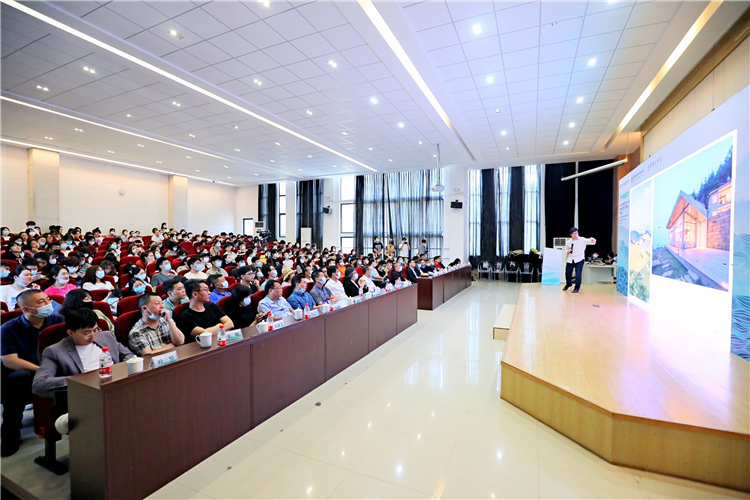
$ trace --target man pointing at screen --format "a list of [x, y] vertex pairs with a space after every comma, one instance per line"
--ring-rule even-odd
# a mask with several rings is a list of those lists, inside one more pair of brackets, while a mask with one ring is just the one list
[[575, 283], [575, 287], [572, 293], [578, 293], [580, 289], [582, 277], [582, 272], [585, 259], [585, 249], [587, 245], [595, 245], [597, 241], [593, 238], [587, 238], [579, 237], [578, 229], [574, 227], [570, 229], [571, 240], [567, 244], [566, 284], [563, 290], [568, 290], [572, 285], [572, 274], [574, 267], [576, 276]]

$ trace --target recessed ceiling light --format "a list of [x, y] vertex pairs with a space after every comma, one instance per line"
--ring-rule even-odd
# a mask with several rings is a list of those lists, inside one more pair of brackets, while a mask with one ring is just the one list
[[280, 146], [281, 144], [279, 142], [275, 142], [275, 145]]
[[371, 147], [367, 148], [371, 151], [373, 151], [373, 148]]
[[500, 109], [495, 109], [495, 113], [500, 113]]
[[200, 170], [198, 169], [194, 170], [197, 172], [200, 172]]
[[479, 24], [475, 24], [472, 28], [473, 33], [478, 35], [479, 34], [482, 32], [482, 28]]
[[115, 152], [111, 150], [108, 150], [108, 153], [113, 154], [115, 154]]
[[158, 164], [162, 164], [162, 162], [157, 160], [156, 163]]
[[506, 147], [506, 150], [509, 150], [509, 147]]
[[596, 64], [596, 60], [597, 59], [593, 58], [588, 61], [588, 66], [592, 66]]
[[169, 31], [170, 35], [171, 35], [176, 37], [178, 34], [179, 33], [175, 30], [171, 30]]
[[583, 97], [578, 97], [576, 101], [579, 104], [583, 102]]
[[502, 130], [501, 133], [502, 136], [504, 136], [508, 133], [507, 132], [506, 130]]
[[298, 171], [302, 171], [302, 169], [298, 169]]
[[173, 105], [177, 107], [181, 107], [181, 104], [180, 103], [176, 101], [172, 101], [172, 105]]
[[563, 145], [567, 145], [569, 144], [569, 140], [568, 142], [567, 140], [563, 142]]
[[227, 165], [223, 165], [223, 167], [228, 169], [229, 167]]
[[308, 154], [307, 157], [309, 158], [313, 158], [311, 157], [313, 156]]
[[240, 127], [235, 125], [234, 128], [236, 129], [240, 129], [238, 128]]
[[240, 149], [236, 148], [235, 147], [235, 152], [240, 152]]
[[186, 156], [187, 159], [192, 159], [192, 157], [190, 156]]
[[126, 114], [126, 117], [130, 118], [133, 116], [130, 114]]
[[40, 90], [46, 91], [50, 90], [48, 88], [41, 85], [37, 85], [36, 88]]
[[83, 132], [83, 129], [77, 128], [74, 129], [76, 130], [74, 131]]
[[232, 178], [228, 176], [227, 179], [231, 179]]
[[392, 159], [390, 159], [387, 161], [392, 162]]
[[437, 155], [435, 154], [433, 154], [433, 157], [437, 157]]
[[269, 7], [270, 6], [270, 2], [267, 0], [263, 0], [262, 3], [265, 7]]
[[263, 85], [262, 84], [262, 82], [258, 79], [257, 78], [252, 81], [257, 84], [259, 86]]
[[337, 165], [333, 165], [334, 168], [337, 168]]
[[574, 128], [575, 124], [574, 122], [570, 122], [568, 126], [570, 127], [568, 128]]
[[419, 143], [417, 144], [422, 145], [423, 144], [421, 140], [417, 142]]
[[331, 67], [335, 68], [337, 67], [337, 63], [335, 61], [331, 60], [329, 60], [328, 63]]
[[87, 67], [89, 66], [85, 66], [84, 65], [83, 70], [92, 74], [94, 74], [97, 72], [92, 68]]
[[197, 137], [193, 134], [189, 134], [189, 137], [193, 138]]
[[254, 175], [256, 176], [260, 175], [256, 173]]
[[399, 128], [404, 128], [404, 124], [401, 122], [399, 122], [398, 125]]
[[486, 82], [489, 84], [493, 83], [494, 82], [494, 78], [491, 76], [489, 76], [486, 78]]
[[348, 133], [344, 131], [343, 133], [342, 131], [342, 135], [346, 135], [344, 136], [348, 135]]
[[275, 163], [275, 160], [270, 160], [271, 163]]
[[370, 100], [371, 103], [373, 104], [377, 104], [378, 102], [378, 101], [375, 97], [371, 97]]
[[45, 136], [45, 139], [50, 140], [54, 140], [53, 138], [49, 136]]
[[306, 114], [311, 115], [313, 114], [311, 110], [307, 110], [306, 113]]
[[144, 148], [145, 146], [142, 144], [138, 144], [138, 147]]

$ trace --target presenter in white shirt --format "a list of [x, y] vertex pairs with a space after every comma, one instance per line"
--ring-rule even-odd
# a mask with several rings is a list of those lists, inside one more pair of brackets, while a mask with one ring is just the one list
[[579, 237], [578, 228], [574, 227], [570, 229], [571, 241], [570, 239], [567, 245], [566, 284], [563, 290], [568, 290], [572, 285], [572, 277], [573, 269], [575, 269], [576, 278], [575, 279], [575, 287], [572, 293], [578, 293], [580, 289], [582, 277], [582, 272], [585, 259], [585, 249], [587, 245], [595, 245], [597, 241], [593, 238], [587, 238]]

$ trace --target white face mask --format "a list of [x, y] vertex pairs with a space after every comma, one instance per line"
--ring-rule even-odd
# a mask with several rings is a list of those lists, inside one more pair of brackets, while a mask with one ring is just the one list
[[69, 265], [68, 270], [70, 273], [74, 273], [76, 272], [78, 268], [74, 266], [70, 266]]
[[57, 278], [57, 282], [64, 285], [65, 284], [67, 284], [69, 280], [69, 278], [60, 276], [60, 277]]
[[105, 273], [102, 269], [96, 271], [96, 277], [100, 279], [103, 279], [105, 275]]
[[352, 280], [356, 280], [358, 279], [358, 275], [356, 272], [352, 274]]
[[247, 306], [251, 304], [252, 297], [250, 296], [249, 296], [244, 299], [243, 298], [242, 304], [245, 306]]
[[142, 272], [137, 275], [136, 274], [136, 278], [142, 281], [146, 281], [145, 280], [147, 276], [145, 272]]

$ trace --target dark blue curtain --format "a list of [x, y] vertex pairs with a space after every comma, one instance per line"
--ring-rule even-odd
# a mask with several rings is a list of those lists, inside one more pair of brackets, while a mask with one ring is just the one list
[[319, 180], [297, 181], [296, 198], [297, 211], [296, 218], [296, 240], [300, 243], [301, 231], [302, 227], [311, 227], [311, 242], [322, 248], [323, 230], [322, 226], [323, 194], [323, 179], [317, 179]]

